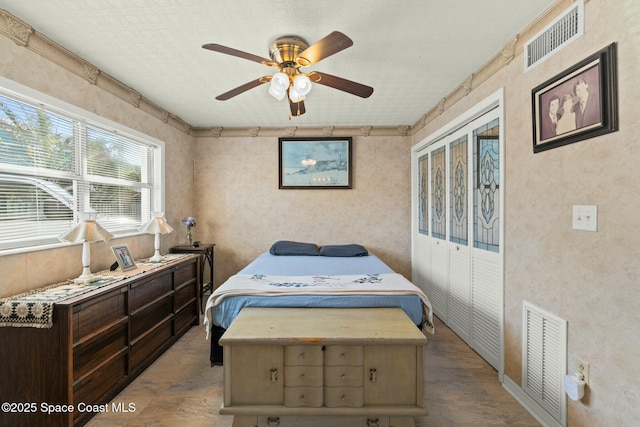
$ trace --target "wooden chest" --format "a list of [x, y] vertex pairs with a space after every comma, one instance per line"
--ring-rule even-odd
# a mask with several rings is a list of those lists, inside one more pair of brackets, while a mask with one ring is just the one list
[[224, 348], [224, 404], [219, 413], [237, 415], [233, 425], [309, 425], [344, 422], [351, 426], [389, 425], [390, 419], [397, 418], [393, 425], [412, 425], [414, 416], [427, 415], [423, 400], [424, 376], [423, 348], [428, 340], [400, 308], [356, 308], [352, 309], [310, 308], [244, 308], [219, 341]]

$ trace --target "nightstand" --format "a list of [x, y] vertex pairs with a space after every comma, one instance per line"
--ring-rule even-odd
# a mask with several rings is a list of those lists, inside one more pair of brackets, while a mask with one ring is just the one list
[[[170, 253], [189, 253], [198, 254], [201, 256], [200, 267], [200, 300], [201, 298], [200, 304], [201, 312], [204, 313], [203, 305], [204, 299], [204, 294], [206, 291], [213, 292], [214, 268], [214, 250], [215, 244], [206, 244], [200, 243], [199, 246], [185, 245], [175, 246], [170, 249]], [[206, 283], [204, 279], [204, 274], [207, 262], [210, 272], [209, 279]]]

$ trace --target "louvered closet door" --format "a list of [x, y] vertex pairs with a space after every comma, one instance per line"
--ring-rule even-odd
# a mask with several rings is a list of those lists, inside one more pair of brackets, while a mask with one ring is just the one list
[[471, 288], [472, 292], [472, 333], [471, 346], [497, 370], [501, 371], [503, 347], [502, 340], [503, 308], [503, 271], [501, 253], [501, 148], [499, 119], [495, 110], [486, 117], [483, 124], [473, 128], [474, 154], [474, 173], [472, 217], [473, 221], [473, 239]]
[[448, 191], [449, 199], [449, 241], [448, 245], [449, 259], [449, 279], [448, 314], [447, 325], [464, 340], [470, 343], [471, 321], [471, 292], [469, 236], [469, 180], [470, 176], [469, 167], [469, 138], [466, 131], [458, 137], [453, 136], [453, 141], [448, 144], [449, 152], [449, 187]]
[[442, 146], [431, 151], [430, 156], [430, 180], [431, 184], [430, 201], [431, 233], [431, 258], [430, 262], [431, 276], [431, 292], [428, 296], [431, 300], [434, 312], [443, 322], [448, 323], [449, 274], [448, 248], [446, 239], [447, 219], [447, 179], [446, 156], [446, 147]]
[[501, 251], [501, 181], [502, 145], [500, 127], [501, 108], [488, 108], [474, 119], [453, 128], [437, 140], [425, 140], [423, 146], [417, 145], [412, 153], [413, 189], [413, 275], [420, 280], [437, 316], [501, 373], [502, 372], [503, 286], [503, 267]]

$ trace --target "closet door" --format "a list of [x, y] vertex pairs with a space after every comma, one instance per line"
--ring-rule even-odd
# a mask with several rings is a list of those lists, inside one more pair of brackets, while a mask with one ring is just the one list
[[502, 217], [503, 144], [500, 123], [502, 112], [500, 99], [482, 106], [471, 117], [461, 118], [459, 125], [439, 131], [440, 136], [425, 140], [414, 148], [412, 155], [414, 215], [413, 220], [413, 273], [430, 299], [436, 315], [502, 374], [503, 334], [503, 304]]
[[432, 294], [433, 290], [431, 279], [431, 240], [429, 237], [429, 182], [429, 153], [424, 152], [417, 156], [417, 161], [412, 161], [412, 177], [416, 183], [411, 187], [415, 194], [412, 199], [416, 201], [415, 208], [413, 211], [415, 228], [412, 240], [412, 277], [413, 283], [424, 291], [427, 295]]
[[471, 336], [471, 292], [469, 236], [469, 226], [470, 174], [469, 161], [470, 157], [469, 142], [469, 136], [466, 130], [459, 137], [455, 137], [448, 145], [449, 153], [449, 187], [448, 191], [449, 207], [449, 237], [448, 249], [449, 271], [448, 319], [446, 324], [469, 344]]
[[434, 149], [430, 153], [431, 171], [430, 186], [431, 190], [430, 199], [431, 233], [431, 258], [430, 262], [431, 276], [431, 292], [428, 296], [432, 303], [434, 312], [443, 322], [448, 323], [449, 274], [449, 252], [446, 239], [447, 219], [447, 189], [446, 144]]
[[493, 366], [500, 371], [503, 351], [502, 331], [503, 323], [503, 269], [501, 253], [501, 216], [502, 210], [501, 193], [501, 155], [500, 124], [496, 112], [485, 118], [486, 123], [473, 129], [474, 148], [474, 175], [472, 217], [473, 221], [472, 280], [472, 347]]

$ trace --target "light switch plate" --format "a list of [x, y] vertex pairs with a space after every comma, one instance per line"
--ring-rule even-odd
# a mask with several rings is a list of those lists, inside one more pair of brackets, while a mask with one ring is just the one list
[[573, 218], [572, 223], [575, 230], [593, 231], [597, 231], [597, 206], [593, 205], [573, 205]]

